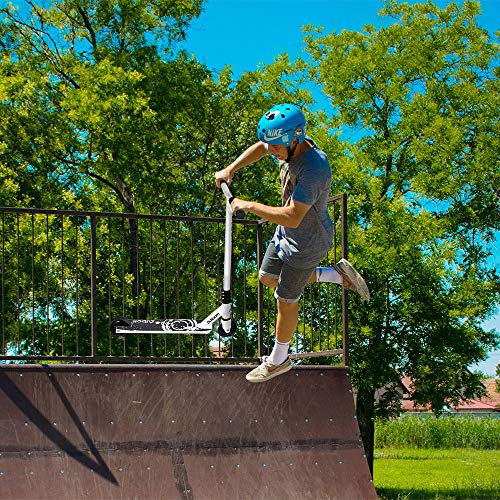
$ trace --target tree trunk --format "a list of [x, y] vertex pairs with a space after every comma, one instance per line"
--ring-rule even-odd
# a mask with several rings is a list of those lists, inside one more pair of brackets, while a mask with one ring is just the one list
[[374, 391], [369, 388], [361, 386], [358, 390], [357, 397], [356, 411], [357, 417], [365, 452], [370, 470], [373, 478], [374, 443], [374, 406], [375, 402], [374, 397], [375, 396]]

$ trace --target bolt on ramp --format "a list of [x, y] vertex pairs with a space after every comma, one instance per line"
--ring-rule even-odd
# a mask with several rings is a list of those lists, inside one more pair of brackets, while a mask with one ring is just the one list
[[0, 369], [0, 490], [3, 499], [179, 499], [250, 500], [299, 499], [377, 499], [364, 453], [356, 419], [349, 373], [346, 367], [300, 366], [281, 376], [260, 385], [245, 381], [247, 366], [153, 365], [2, 365]]

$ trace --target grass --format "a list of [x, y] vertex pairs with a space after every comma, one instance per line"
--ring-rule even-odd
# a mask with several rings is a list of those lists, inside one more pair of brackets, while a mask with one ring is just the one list
[[406, 500], [421, 499], [448, 500], [483, 499], [500, 499], [500, 450], [453, 449], [391, 448], [377, 448], [375, 453], [374, 468], [374, 483], [381, 500], [390, 499]]
[[406, 416], [392, 421], [377, 421], [375, 428], [375, 440], [377, 448], [389, 447], [394, 448], [462, 448], [489, 449], [493, 450], [500, 449], [500, 418], [449, 417], [443, 416], [438, 418], [417, 416]]

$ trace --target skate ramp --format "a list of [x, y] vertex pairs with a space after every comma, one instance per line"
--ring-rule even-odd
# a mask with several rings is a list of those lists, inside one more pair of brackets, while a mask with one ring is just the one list
[[249, 367], [234, 366], [124, 365], [5, 365], [0, 367], [0, 497], [7, 499], [211, 499], [218, 500], [253, 499], [376, 499], [356, 420], [348, 369], [333, 367], [296, 367], [290, 372], [263, 384], [250, 384], [244, 379]]

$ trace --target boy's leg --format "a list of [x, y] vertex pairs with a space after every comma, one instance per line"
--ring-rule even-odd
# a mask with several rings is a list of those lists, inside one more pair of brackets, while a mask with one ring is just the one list
[[309, 283], [316, 282], [328, 282], [342, 284], [351, 290], [357, 293], [366, 301], [370, 301], [370, 292], [364, 280], [351, 263], [347, 259], [342, 259], [336, 264], [332, 268], [318, 267], [313, 272], [309, 280]]
[[[263, 382], [289, 371], [292, 367], [288, 354], [290, 342], [298, 324], [298, 303], [303, 290], [313, 270], [294, 269], [280, 261], [274, 268], [269, 264], [270, 260], [265, 258], [259, 274], [260, 281], [265, 285], [275, 287], [275, 298], [277, 299], [278, 311], [275, 329], [276, 340], [271, 355], [262, 357], [262, 364], [247, 374], [246, 379], [251, 382]], [[269, 257], [269, 247], [265, 257]], [[277, 266], [281, 267], [278, 275]]]
[[298, 308], [299, 310], [298, 302], [285, 302], [278, 300], [277, 302], [278, 310], [275, 333], [277, 341], [284, 343], [290, 343], [290, 342], [297, 327], [298, 321]]
[[337, 271], [334, 267], [316, 267], [312, 274], [310, 278], [309, 283], [318, 282], [328, 282], [332, 283], [343, 284], [343, 278]]
[[268, 359], [274, 365], [278, 366], [285, 362], [288, 358], [289, 345], [298, 323], [298, 303], [290, 303], [284, 302], [277, 300], [278, 310], [275, 332], [276, 340], [272, 351]]

